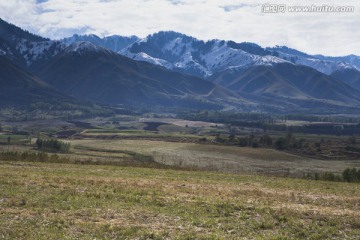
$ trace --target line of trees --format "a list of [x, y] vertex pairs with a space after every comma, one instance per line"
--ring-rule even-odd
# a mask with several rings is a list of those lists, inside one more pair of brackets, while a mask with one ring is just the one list
[[59, 156], [60, 155], [41, 152], [31, 152], [10, 151], [6, 152], [0, 152], [0, 160], [5, 161], [19, 161], [40, 162], [59, 162], [68, 163], [70, 159], [61, 157]]
[[70, 152], [70, 143], [66, 143], [58, 140], [56, 139], [44, 139], [38, 138], [36, 142], [37, 148], [40, 150], [49, 151], [66, 153]]
[[274, 140], [268, 135], [256, 136], [252, 134], [242, 137], [237, 137], [234, 135], [230, 135], [227, 137], [223, 137], [218, 134], [216, 135], [215, 140], [216, 142], [228, 145], [234, 145], [242, 147], [247, 147], [245, 146], [254, 147], [273, 147], [277, 149], [282, 150], [296, 148], [302, 148], [307, 146], [306, 140], [302, 138], [303, 139], [296, 139], [292, 133], [287, 133], [284, 137], [280, 137]]
[[328, 172], [318, 173], [318, 172], [313, 175], [309, 174], [311, 175], [306, 174], [305, 173], [304, 178], [318, 180], [326, 181], [345, 182], [350, 182], [359, 183], [360, 181], [360, 169], [352, 168], [348, 168], [344, 170], [340, 176], [340, 174], [336, 174], [332, 172]]
[[[217, 111], [195, 111], [191, 112], [187, 111], [185, 112], [179, 112], [176, 117], [183, 118], [189, 120], [202, 121], [206, 121], [220, 123], [236, 123], [232, 126], [239, 126], [239, 124], [247, 122], [259, 123], [272, 125], [280, 123], [287, 120], [299, 120], [313, 122], [319, 122], [342, 123], [359, 123], [359, 117], [331, 116], [323, 116], [303, 114], [292, 114], [288, 115], [265, 113], [237, 113]], [[358, 126], [360, 127], [360, 123]]]

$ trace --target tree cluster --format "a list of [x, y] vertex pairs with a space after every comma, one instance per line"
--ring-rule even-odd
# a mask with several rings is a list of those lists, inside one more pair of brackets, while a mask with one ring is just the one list
[[234, 135], [230, 135], [226, 138], [227, 137], [222, 137], [218, 134], [215, 139], [217, 143], [222, 143], [228, 145], [236, 145], [242, 147], [255, 147], [253, 148], [260, 147], [265, 147], [272, 146], [273, 141], [272, 140], [270, 136], [266, 135], [260, 136], [262, 137], [257, 137], [252, 134], [247, 136], [241, 137], [237, 137]]
[[285, 137], [281, 137], [277, 139], [275, 143], [275, 147], [280, 150], [282, 150], [294, 148], [303, 148], [305, 145], [305, 139], [296, 139], [295, 136], [292, 135], [292, 133], [288, 133]]
[[37, 148], [40, 150], [49, 151], [66, 153], [70, 151], [70, 144], [68, 143], [63, 142], [56, 139], [42, 139], [38, 138], [36, 142]]

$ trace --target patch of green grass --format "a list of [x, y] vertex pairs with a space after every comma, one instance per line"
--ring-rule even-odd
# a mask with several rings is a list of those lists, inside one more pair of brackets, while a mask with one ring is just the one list
[[10, 138], [10, 144], [28, 143], [29, 141], [29, 136], [24, 135], [10, 134], [0, 134], [0, 144], [8, 144], [9, 136]]
[[135, 130], [130, 129], [124, 130], [123, 130], [112, 128], [104, 128], [100, 129], [92, 129], [86, 130], [86, 134], [98, 134], [105, 133], [122, 134], [150, 134], [153, 132], [142, 130], [133, 129]]
[[17, 140], [26, 139], [30, 137], [28, 136], [22, 135], [10, 134], [0, 134], [0, 140], [5, 140], [9, 137], [13, 140]]

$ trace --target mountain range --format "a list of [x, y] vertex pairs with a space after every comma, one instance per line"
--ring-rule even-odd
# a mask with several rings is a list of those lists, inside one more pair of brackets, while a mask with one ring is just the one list
[[11, 88], [12, 84], [19, 85], [12, 95], [33, 101], [46, 98], [54, 99], [54, 95], [71, 102], [77, 100], [117, 106], [199, 109], [237, 110], [242, 111], [302, 112], [325, 113], [360, 112], [360, 57], [353, 55], [341, 57], [330, 57], [319, 55], [310, 55], [297, 50], [281, 46], [264, 48], [254, 43], [217, 40], [204, 41], [173, 31], [154, 33], [142, 39], [135, 36], [127, 37], [116, 35], [102, 38], [95, 35], [75, 35], [69, 38], [52, 40], [30, 33], [0, 19], [0, 50], [1, 70], [7, 74], [0, 74], [1, 98], [1, 106], [21, 104], [3, 90]]

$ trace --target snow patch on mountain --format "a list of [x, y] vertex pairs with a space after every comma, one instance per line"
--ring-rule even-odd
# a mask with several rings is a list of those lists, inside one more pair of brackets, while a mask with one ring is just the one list
[[264, 56], [258, 57], [258, 58], [254, 63], [254, 65], [270, 65], [270, 66], [275, 64], [284, 63], [288, 63], [290, 62], [283, 59], [277, 57], [271, 56], [267, 55], [269, 56]]
[[24, 39], [20, 39], [22, 40], [18, 42], [16, 48], [24, 58], [28, 67], [29, 66], [31, 65], [35, 62], [41, 60], [45, 60], [49, 58], [50, 57], [57, 55], [60, 51], [66, 47], [67, 46], [57, 41], [32, 42], [30, 42]]
[[73, 43], [66, 48], [65, 51], [67, 53], [73, 52], [80, 53], [80, 54], [86, 52], [93, 52], [108, 51], [108, 50], [102, 47], [101, 47], [89, 42], [85, 42], [79, 41], [81, 42], [77, 42]]
[[184, 42], [182, 38], [180, 37], [177, 38], [173, 40], [168, 43], [163, 47], [164, 51], [170, 51], [175, 55], [180, 55], [183, 53], [191, 51], [191, 42]]
[[171, 64], [166, 61], [162, 59], [152, 57], [147, 54], [143, 52], [140, 53], [128, 55], [128, 57], [132, 59], [137, 61], [141, 61], [148, 62], [155, 65], [162, 66], [168, 68], [172, 67], [171, 66]]
[[202, 57], [206, 63], [206, 67], [207, 66], [211, 72], [224, 70], [228, 67], [243, 66], [251, 64], [254, 60], [255, 56], [252, 55], [241, 50], [229, 48], [226, 44], [221, 44], [218, 40], [214, 45], [210, 51]]
[[323, 60], [307, 58], [301, 58], [295, 62], [299, 64], [311, 67], [325, 74], [329, 75], [335, 71], [339, 70], [350, 69], [357, 69], [356, 67], [350, 64], [343, 62], [331, 61], [327, 60]]
[[174, 63], [174, 66], [170, 69], [185, 69], [195, 71], [204, 76], [209, 76], [213, 73], [207, 69], [207, 68], [196, 61], [194, 59], [190, 52], [186, 53], [178, 60], [178, 61]]

